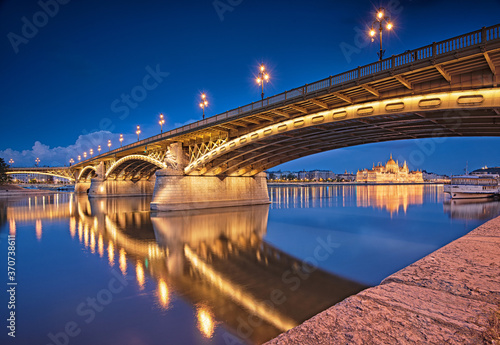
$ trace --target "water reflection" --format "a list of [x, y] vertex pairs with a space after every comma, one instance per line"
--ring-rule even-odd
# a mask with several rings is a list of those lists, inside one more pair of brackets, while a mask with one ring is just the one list
[[[114, 266], [116, 254], [121, 274], [134, 274], [139, 291], [146, 289], [146, 275], [151, 277], [154, 294], [159, 308], [170, 313], [172, 309], [172, 294], [183, 296], [196, 308], [195, 315], [199, 332], [204, 338], [212, 338], [220, 321], [236, 334], [242, 323], [259, 323], [247, 335], [251, 343], [261, 343], [294, 326], [348, 296], [361, 290], [367, 286], [327, 273], [319, 269], [309, 274], [305, 263], [275, 248], [262, 240], [266, 233], [269, 205], [213, 210], [205, 210], [150, 214], [148, 202], [141, 199], [113, 199], [96, 201], [78, 197], [74, 201], [76, 223], [83, 226], [83, 235], [78, 237], [83, 246], [100, 257], [106, 251], [109, 265]], [[271, 302], [278, 292], [279, 303]], [[299, 280], [300, 275], [308, 278]], [[129, 265], [135, 268], [130, 272]]]
[[401, 209], [406, 214], [409, 205], [423, 205], [424, 185], [368, 185], [366, 186], [356, 186], [357, 202], [357, 206], [362, 207], [372, 207], [380, 209], [384, 209], [392, 215], [395, 213], [397, 214]]
[[458, 219], [473, 220], [479, 219], [480, 220], [487, 220], [492, 218], [499, 214], [500, 214], [500, 201], [497, 199], [448, 199], [443, 202], [444, 212], [448, 214], [452, 218]]
[[363, 207], [370, 207], [388, 211], [391, 215], [400, 212], [406, 213], [409, 205], [420, 205], [424, 203], [424, 196], [429, 200], [440, 202], [444, 199], [442, 186], [430, 185], [326, 185], [324, 186], [274, 186], [269, 188], [271, 204], [271, 208], [320, 208], [342, 206], [340, 207], [351, 206], [346, 204], [355, 200], [354, 206]]
[[[208, 339], [217, 339], [217, 333], [227, 329], [236, 334], [244, 328], [249, 342], [261, 343], [292, 327], [365, 287], [361, 284], [317, 269], [309, 274], [308, 264], [265, 242], [270, 206], [239, 207], [216, 210], [204, 210], [166, 213], [149, 213], [149, 198], [90, 200], [85, 196], [60, 195], [16, 201], [7, 205], [4, 217], [12, 234], [24, 221], [34, 225], [37, 240], [43, 241], [50, 219], [68, 219], [69, 236], [80, 243], [85, 252], [101, 258], [102, 265], [109, 265], [135, 281], [136, 290], [154, 300], [155, 309], [162, 314], [176, 313], [176, 300], [180, 297], [192, 306], [192, 323], [201, 337]], [[442, 187], [417, 185], [404, 186], [390, 185], [386, 186], [335, 186], [270, 188], [272, 208], [295, 208], [348, 206], [380, 209], [390, 213], [407, 212], [410, 205], [422, 205], [429, 199], [439, 203], [443, 198]], [[500, 201], [467, 203], [447, 200], [443, 205], [444, 211], [453, 218], [486, 219], [500, 213]]]

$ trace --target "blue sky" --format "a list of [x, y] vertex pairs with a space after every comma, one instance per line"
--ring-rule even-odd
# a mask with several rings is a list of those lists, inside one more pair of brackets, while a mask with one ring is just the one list
[[[158, 113], [166, 114], [166, 130], [201, 118], [199, 94], [206, 91], [210, 102], [207, 112], [209, 116], [258, 100], [261, 94], [253, 78], [260, 62], [266, 63], [272, 79], [266, 87], [266, 95], [271, 95], [375, 61], [378, 46], [363, 40], [363, 34], [372, 21], [374, 10], [381, 5], [391, 10], [395, 31], [384, 39], [388, 56], [500, 22], [500, 1], [454, 1], [451, 7], [449, 1], [390, 0], [385, 2], [320, 0], [312, 1], [209, 0], [205, 1], [95, 1], [44, 0], [40, 1], [6, 0], [0, 2], [0, 51], [2, 58], [0, 66], [0, 111], [2, 122], [0, 129], [0, 157], [16, 160], [14, 166], [32, 166], [36, 157], [40, 157], [42, 165], [63, 165], [82, 152], [111, 140], [117, 145], [120, 132], [124, 134], [126, 143], [136, 141], [135, 128], [141, 124], [142, 138], [159, 133]], [[461, 173], [467, 162], [471, 168], [500, 165], [496, 149], [500, 143], [500, 138], [450, 138], [437, 142], [432, 140], [404, 141], [359, 146], [311, 156], [276, 167], [283, 170], [324, 169], [353, 171], [371, 166], [372, 162], [386, 161], [390, 152], [397, 158], [409, 160], [410, 168], [446, 173]], [[145, 82], [146, 77], [149, 91], [140, 95], [141, 102], [127, 103], [125, 98]], [[346, 46], [356, 47], [352, 54], [345, 54], [341, 48]]]

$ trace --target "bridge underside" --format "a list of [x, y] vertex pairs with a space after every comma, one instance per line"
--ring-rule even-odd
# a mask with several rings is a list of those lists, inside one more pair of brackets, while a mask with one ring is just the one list
[[194, 175], [208, 175], [253, 176], [263, 171], [292, 160], [313, 154], [341, 148], [365, 144], [397, 140], [448, 137], [457, 137], [500, 136], [500, 109], [464, 109], [448, 111], [431, 111], [396, 114], [389, 114], [372, 117], [363, 117], [309, 127], [271, 136], [234, 150], [215, 159], [198, 170], [191, 173]]

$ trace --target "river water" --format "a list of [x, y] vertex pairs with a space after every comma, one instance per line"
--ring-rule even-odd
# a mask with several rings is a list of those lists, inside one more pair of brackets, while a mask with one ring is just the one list
[[[0, 262], [4, 268], [2, 281], [7, 282], [7, 236], [16, 235], [15, 274], [16, 337], [13, 344], [149, 344], [259, 344], [298, 324], [350, 295], [377, 284], [384, 278], [459, 237], [486, 221], [500, 214], [500, 201], [451, 201], [445, 198], [442, 185], [403, 185], [371, 186], [340, 185], [336, 186], [286, 187], [269, 187], [271, 205], [165, 213], [149, 212], [149, 198], [128, 198], [94, 199], [67, 193], [49, 194], [44, 196], [0, 199]], [[2, 324], [0, 338], [2, 345], [7, 340], [8, 294], [3, 292], [0, 306]]]

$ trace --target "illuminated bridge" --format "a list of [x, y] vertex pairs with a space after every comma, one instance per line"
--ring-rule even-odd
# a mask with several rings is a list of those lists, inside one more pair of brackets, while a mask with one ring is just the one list
[[267, 203], [268, 197], [263, 170], [305, 156], [339, 148], [363, 144], [405, 139], [415, 139], [437, 137], [500, 136], [500, 24], [409, 51], [315, 82], [137, 142], [80, 162], [69, 169], [77, 183], [77, 191], [88, 192], [90, 197], [154, 193], [151, 209], [169, 210]]

